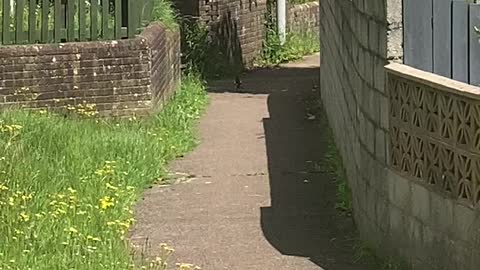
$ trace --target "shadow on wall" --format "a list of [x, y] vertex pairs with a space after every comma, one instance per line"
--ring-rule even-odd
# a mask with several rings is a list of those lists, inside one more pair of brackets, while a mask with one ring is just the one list
[[192, 17], [185, 16], [182, 29], [182, 51], [184, 56], [183, 63], [193, 63], [204, 74], [210, 78], [216, 78], [224, 76], [234, 76], [241, 73], [244, 69], [241, 44], [239, 39], [237, 21], [232, 16], [229, 10], [222, 16], [220, 16], [220, 20], [212, 22], [208, 24], [208, 30], [203, 27], [198, 25], [198, 21]]
[[[327, 123], [319, 118], [307, 120], [307, 115], [319, 112], [317, 87], [319, 70], [313, 68], [285, 68], [258, 70], [250, 75], [244, 81], [242, 92], [253, 94], [268, 94], [268, 107], [270, 117], [263, 119], [268, 160], [271, 206], [261, 208], [261, 226], [266, 240], [281, 253], [285, 255], [309, 258], [313, 263], [327, 270], [352, 270], [375, 269], [366, 265], [358, 265], [354, 263], [354, 249], [356, 233], [352, 218], [343, 216], [335, 209], [336, 197], [336, 184], [333, 176], [321, 164], [328, 150], [327, 133]], [[224, 85], [232, 82], [223, 81], [212, 84], [210, 92], [218, 92], [232, 88]]]
[[212, 45], [213, 45], [208, 55], [208, 59], [207, 64], [213, 68], [214, 74], [212, 75], [224, 75], [228, 76], [240, 74], [244, 69], [244, 62], [242, 56], [242, 50], [238, 33], [238, 28], [237, 21], [233, 18], [230, 9], [221, 17], [220, 21], [211, 24]]

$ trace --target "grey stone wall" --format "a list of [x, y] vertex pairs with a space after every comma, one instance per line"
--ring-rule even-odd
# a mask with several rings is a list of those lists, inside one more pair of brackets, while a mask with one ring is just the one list
[[388, 50], [388, 59], [397, 62], [403, 62], [403, 8], [402, 6], [403, 0], [388, 0], [386, 4], [387, 4], [387, 15], [388, 31], [387, 29], [388, 42], [387, 46]]
[[[480, 231], [478, 211], [456, 201], [432, 188], [427, 188], [419, 182], [405, 176], [390, 168], [390, 112], [389, 91], [386, 85], [386, 74], [384, 66], [389, 60], [401, 61], [403, 49], [401, 0], [320, 0], [320, 25], [321, 57], [320, 80], [322, 100], [341, 155], [343, 160], [352, 194], [354, 218], [362, 238], [382, 255], [403, 259], [414, 270], [439, 269], [478, 269], [480, 258]], [[410, 141], [407, 146], [408, 151], [418, 151], [419, 146]], [[456, 177], [462, 177], [460, 173], [455, 173]], [[431, 89], [431, 84], [426, 88]]]

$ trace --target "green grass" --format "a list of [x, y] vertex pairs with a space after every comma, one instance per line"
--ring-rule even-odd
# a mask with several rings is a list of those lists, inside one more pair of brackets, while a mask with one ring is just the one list
[[106, 120], [74, 118], [66, 118], [49, 113], [10, 111], [0, 113], [0, 244], [0, 269], [131, 269], [133, 260], [125, 237], [134, 222], [132, 208], [139, 195], [147, 186], [159, 181], [165, 176], [167, 163], [192, 149], [196, 143], [193, 126], [207, 102], [203, 83], [195, 76], [187, 76], [171, 102], [156, 116], [140, 120]]
[[173, 28], [173, 27], [177, 26], [177, 17], [174, 9], [170, 0], [154, 0], [153, 20], [162, 22], [167, 28]]
[[375, 269], [380, 270], [405, 270], [409, 269], [406, 263], [402, 259], [398, 258], [390, 257], [386, 258], [378, 256], [376, 252], [364, 243], [360, 241], [358, 241], [355, 247], [355, 261], [358, 263], [365, 263], [369, 265], [375, 265]]
[[321, 159], [320, 167], [324, 170], [329, 172], [335, 177], [335, 181], [337, 186], [337, 199], [336, 208], [343, 214], [351, 215], [352, 207], [352, 197], [351, 190], [348, 185], [348, 181], [345, 169], [343, 163], [341, 155], [335, 143], [333, 131], [328, 124], [328, 120], [326, 117], [326, 113], [322, 105], [321, 100], [317, 102], [316, 114], [328, 127], [326, 131], [326, 139], [328, 147], [326, 152], [322, 161]]
[[275, 30], [268, 30], [269, 32], [264, 43], [264, 46], [260, 60], [256, 62], [258, 66], [272, 66], [291, 61], [300, 59], [304, 56], [312, 54], [320, 50], [320, 44], [318, 36], [311, 32], [295, 33], [291, 33], [287, 34], [286, 40], [285, 44], [281, 45], [280, 40]]
[[278, 65], [287, 62], [300, 59], [304, 56], [320, 51], [320, 43], [318, 35], [307, 29], [303, 31], [300, 31], [287, 33], [286, 39], [284, 44], [281, 43], [276, 27], [276, 19], [273, 11], [275, 10], [275, 3], [271, 1], [267, 1], [267, 11], [265, 20], [266, 32], [265, 41], [264, 39], [262, 54], [255, 64], [262, 67], [269, 67]]

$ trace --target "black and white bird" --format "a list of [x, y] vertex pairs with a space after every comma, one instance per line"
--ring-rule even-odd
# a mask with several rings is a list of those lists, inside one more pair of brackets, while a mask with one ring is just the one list
[[234, 85], [235, 83], [236, 90], [238, 90], [242, 88], [242, 82], [239, 75], [236, 75], [235, 78]]

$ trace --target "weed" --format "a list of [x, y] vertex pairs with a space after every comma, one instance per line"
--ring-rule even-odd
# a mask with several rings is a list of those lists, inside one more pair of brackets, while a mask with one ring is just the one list
[[261, 66], [274, 66], [286, 62], [299, 59], [306, 55], [308, 55], [319, 51], [320, 45], [318, 35], [308, 30], [304, 31], [287, 33], [286, 40], [282, 46], [276, 26], [275, 17], [273, 13], [275, 8], [274, 4], [270, 1], [269, 1], [265, 24], [266, 22], [266, 35], [261, 56], [256, 62], [256, 65]]
[[168, 28], [172, 28], [177, 25], [177, 17], [174, 9], [170, 0], [154, 0], [154, 7], [152, 16], [154, 21], [160, 21]]
[[134, 222], [132, 207], [144, 188], [165, 175], [167, 162], [189, 151], [196, 143], [192, 126], [207, 102], [203, 83], [197, 76], [187, 75], [183, 84], [173, 99], [160, 114], [141, 120], [103, 120], [87, 117], [68, 118], [45, 112], [8, 111], [0, 113], [0, 243], [0, 269], [132, 269], [133, 260], [125, 237]]
[[206, 26], [199, 23], [193, 20], [185, 18], [181, 20], [182, 40], [182, 47], [183, 63], [186, 64], [186, 68], [191, 72], [196, 72], [203, 75], [209, 73], [208, 56], [209, 52], [212, 48], [212, 44], [209, 32]]
[[[337, 185], [337, 199], [336, 208], [346, 215], [351, 215], [352, 207], [352, 196], [351, 191], [348, 185], [348, 181], [341, 156], [336, 146], [334, 139], [333, 131], [329, 127], [326, 132], [326, 137], [328, 148], [322, 161], [320, 166], [326, 170], [334, 175]], [[328, 122], [325, 116], [327, 114], [324, 112], [319, 115], [322, 121]], [[320, 110], [324, 111], [320, 101], [319, 104]]]
[[405, 262], [401, 259], [392, 257], [384, 258], [381, 257], [376, 254], [375, 251], [363, 243], [359, 241], [355, 246], [355, 259], [354, 257], [356, 263], [367, 263], [376, 266], [376, 269], [381, 270], [404, 270], [409, 269]]

